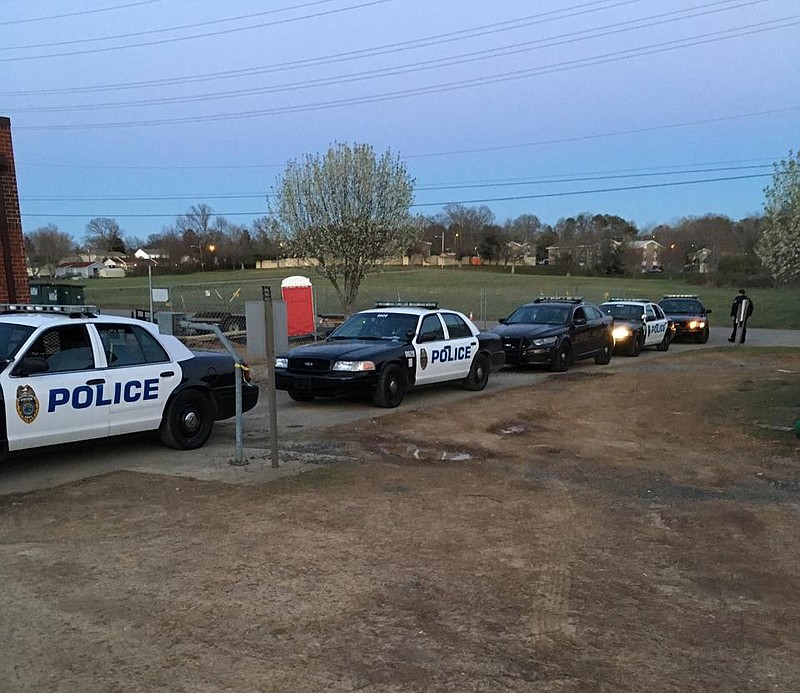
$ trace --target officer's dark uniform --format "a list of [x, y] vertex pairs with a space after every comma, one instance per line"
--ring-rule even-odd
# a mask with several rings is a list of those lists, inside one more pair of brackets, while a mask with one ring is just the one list
[[735, 342], [736, 338], [737, 325], [736, 318], [741, 304], [746, 301], [747, 306], [744, 318], [740, 324], [741, 328], [741, 336], [740, 343], [744, 343], [746, 336], [746, 327], [747, 319], [753, 314], [753, 302], [751, 298], [747, 296], [744, 289], [740, 289], [738, 294], [733, 301], [730, 314], [733, 319], [733, 331], [728, 341]]

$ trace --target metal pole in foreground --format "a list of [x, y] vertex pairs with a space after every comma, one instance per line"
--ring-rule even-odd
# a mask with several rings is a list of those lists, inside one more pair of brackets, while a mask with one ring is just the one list
[[152, 260], [148, 260], [148, 277], [149, 299], [149, 308], [150, 322], [155, 322], [153, 302], [152, 274]]
[[274, 325], [272, 293], [270, 286], [262, 286], [262, 296], [264, 301], [266, 325], [266, 343], [265, 347], [267, 364], [267, 388], [269, 404], [269, 428], [270, 436], [271, 468], [279, 468], [278, 447], [277, 404], [276, 400], [275, 377]]

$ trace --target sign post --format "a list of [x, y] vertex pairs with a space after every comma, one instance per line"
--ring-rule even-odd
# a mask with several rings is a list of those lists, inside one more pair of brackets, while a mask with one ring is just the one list
[[267, 386], [269, 410], [269, 425], [271, 460], [271, 468], [279, 468], [278, 449], [278, 442], [277, 409], [275, 381], [274, 321], [272, 292], [270, 286], [262, 286], [262, 295], [264, 303], [266, 332], [266, 342], [265, 346], [267, 366]]

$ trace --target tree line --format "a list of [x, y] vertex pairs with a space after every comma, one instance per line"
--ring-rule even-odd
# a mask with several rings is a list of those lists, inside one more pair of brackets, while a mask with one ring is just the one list
[[[800, 279], [800, 154], [774, 164], [773, 183], [765, 189], [764, 213], [737, 220], [718, 214], [685, 217], [673, 223], [638, 229], [635, 223], [616, 215], [584, 212], [547, 224], [531, 212], [499, 223], [489, 206], [448, 205], [435, 216], [412, 215], [414, 182], [402, 161], [387, 151], [378, 157], [370, 146], [338, 144], [322, 155], [308, 155], [289, 163], [275, 185], [274, 200], [267, 214], [248, 226], [233, 223], [204, 203], [193, 205], [170, 226], [143, 239], [127, 236], [113, 218], [94, 218], [88, 224], [81, 245], [51, 223], [25, 235], [26, 250], [32, 266], [54, 265], [81, 250], [114, 255], [130, 255], [137, 247], [157, 249], [171, 259], [157, 270], [173, 272], [254, 267], [257, 260], [296, 257], [316, 260], [317, 271], [331, 282], [346, 308], [353, 303], [362, 279], [385, 259], [407, 253], [503, 260], [521, 252], [543, 262], [548, 256], [547, 248], [597, 244], [596, 265], [589, 271], [609, 273], [625, 270], [627, 245], [631, 240], [654, 239], [661, 244], [660, 261], [665, 271], [680, 271], [690, 265], [697, 251], [706, 248], [712, 271], [740, 280], [788, 282]], [[569, 263], [570, 252], [561, 255], [561, 262]]]

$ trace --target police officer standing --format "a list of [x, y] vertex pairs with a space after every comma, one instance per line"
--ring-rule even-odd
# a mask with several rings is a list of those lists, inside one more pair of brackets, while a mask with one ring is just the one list
[[733, 319], [733, 330], [728, 342], [736, 342], [737, 327], [740, 329], [739, 344], [745, 343], [746, 333], [746, 327], [747, 319], [753, 314], [753, 302], [751, 298], [747, 296], [745, 289], [740, 289], [733, 301], [730, 314]]

